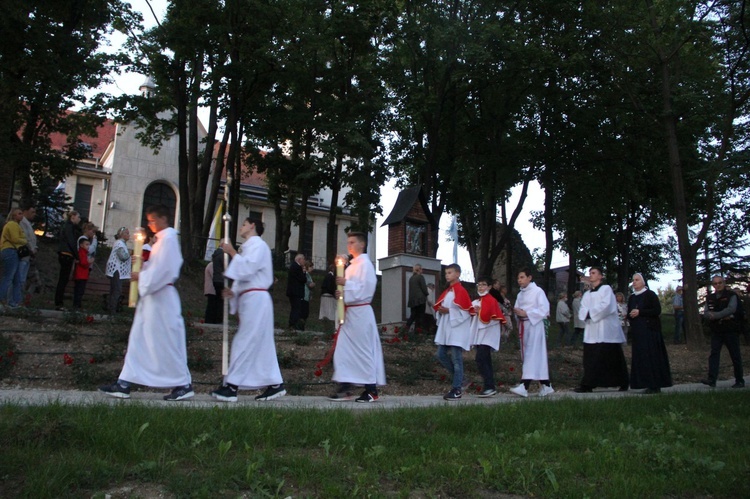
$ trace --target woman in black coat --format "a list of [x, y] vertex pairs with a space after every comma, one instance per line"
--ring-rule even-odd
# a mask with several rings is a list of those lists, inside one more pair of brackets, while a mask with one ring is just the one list
[[628, 314], [630, 322], [630, 335], [632, 339], [632, 359], [630, 387], [634, 389], [645, 388], [645, 394], [659, 393], [662, 387], [669, 387], [673, 385], [668, 357], [662, 335], [660, 318], [661, 308], [659, 300], [656, 294], [647, 288], [645, 280], [639, 272], [633, 276], [633, 287], [634, 291], [628, 299]]

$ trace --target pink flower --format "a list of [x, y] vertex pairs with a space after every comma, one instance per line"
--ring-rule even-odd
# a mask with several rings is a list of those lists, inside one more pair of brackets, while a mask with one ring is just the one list
[[398, 334], [399, 331], [399, 327], [397, 326], [395, 327], [394, 328], [394, 333], [397, 334]]
[[322, 374], [322, 369], [316, 369], [314, 373], [314, 374], [316, 377], [320, 377]]
[[91, 364], [95, 364], [95, 362], [96, 362], [94, 357], [93, 357], [89, 359], [89, 363]]
[[86, 322], [89, 323], [93, 323], [94, 321], [94, 317], [90, 315], [89, 314], [86, 318]]
[[386, 332], [387, 331], [387, 327], [386, 326], [382, 326], [382, 332]]
[[63, 360], [65, 365], [71, 365], [74, 361], [74, 360], [69, 354], [65, 353], [63, 356]]
[[515, 371], [514, 370], [514, 367], [510, 367], [509, 370], [511, 372]]

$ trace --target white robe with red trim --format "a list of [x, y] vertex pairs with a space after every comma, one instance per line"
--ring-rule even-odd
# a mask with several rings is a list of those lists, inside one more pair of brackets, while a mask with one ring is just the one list
[[[471, 335], [472, 339], [471, 346], [482, 345], [490, 346], [495, 351], [499, 350], [501, 338], [501, 319], [491, 318], [488, 322], [484, 322], [480, 316], [480, 312], [471, 318]], [[472, 302], [475, 311], [481, 311], [482, 297]], [[497, 307], [496, 299], [487, 293], [485, 296], [494, 301]]]
[[522, 351], [523, 365], [522, 380], [549, 380], [549, 374], [544, 319], [549, 316], [550, 308], [549, 302], [543, 290], [537, 286], [534, 282], [530, 282], [527, 287], [520, 290], [514, 307], [519, 308], [526, 312], [528, 320], [516, 316], [519, 324], [519, 334], [523, 330]]
[[169, 226], [156, 234], [157, 241], [153, 246], [148, 262], [144, 263], [138, 282], [139, 299], [130, 333], [125, 361], [119, 379], [133, 383], [158, 388], [172, 388], [191, 384], [191, 377], [187, 364], [186, 334], [184, 320], [182, 316], [180, 298], [174, 284], [178, 278], [183, 261], [176, 231]]
[[377, 281], [374, 267], [367, 254], [362, 254], [352, 260], [345, 272], [344, 301], [346, 306], [344, 323], [340, 328], [333, 359], [334, 372], [332, 379], [337, 382], [344, 383], [386, 385], [386, 380], [381, 341], [371, 303], [375, 292]]
[[437, 330], [434, 342], [438, 345], [455, 346], [460, 347], [467, 351], [470, 350], [472, 338], [471, 331], [471, 311], [461, 309], [454, 301], [455, 297], [455, 293], [451, 288], [445, 295], [440, 306], [447, 308], [449, 310], [447, 314], [436, 312]]
[[[242, 389], [259, 389], [283, 383], [276, 351], [274, 337], [274, 318], [273, 303], [268, 289], [273, 283], [274, 279], [270, 247], [258, 236], [252, 236], [242, 244], [240, 253], [234, 256], [225, 272], [226, 277], [233, 280], [232, 289], [234, 295], [229, 302], [231, 314], [239, 313], [239, 328], [232, 341], [228, 373], [223, 382], [235, 385]], [[242, 292], [250, 289], [256, 289], [260, 291]]]

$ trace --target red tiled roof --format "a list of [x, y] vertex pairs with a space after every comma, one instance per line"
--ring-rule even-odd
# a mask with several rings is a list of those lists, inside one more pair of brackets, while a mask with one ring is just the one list
[[[265, 188], [266, 186], [266, 175], [263, 173], [259, 173], [254, 167], [249, 173], [246, 168], [243, 168], [243, 173], [241, 181], [241, 185], [255, 186]], [[213, 154], [215, 159], [217, 156], [220, 145], [220, 141], [215, 141]], [[226, 169], [224, 169], [222, 173], [222, 180], [226, 180]], [[226, 153], [225, 152], [224, 161], [226, 165]]]
[[[85, 143], [90, 145], [92, 150], [92, 157], [99, 160], [109, 144], [114, 140], [116, 132], [116, 123], [110, 119], [106, 119], [101, 126], [97, 128], [97, 137], [85, 136], [79, 136], [80, 140]], [[67, 135], [55, 132], [50, 134], [51, 146], [53, 150], [61, 151], [67, 143]], [[70, 110], [68, 113], [72, 113]]]

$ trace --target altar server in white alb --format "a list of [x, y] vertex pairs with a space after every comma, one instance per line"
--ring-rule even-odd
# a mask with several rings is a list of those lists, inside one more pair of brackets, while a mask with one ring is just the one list
[[130, 334], [123, 368], [117, 382], [99, 388], [103, 393], [118, 398], [130, 398], [131, 385], [136, 384], [159, 388], [173, 387], [172, 392], [163, 398], [168, 401], [178, 401], [188, 399], [194, 396], [190, 373], [187, 364], [186, 334], [179, 295], [174, 285], [179, 276], [183, 260], [176, 230], [169, 226], [169, 209], [162, 205], [150, 206], [146, 211], [148, 226], [156, 235], [156, 242], [153, 246], [150, 256], [140, 272], [131, 272], [131, 279], [138, 282], [139, 298]]
[[[352, 385], [364, 385], [364, 391], [355, 401], [363, 403], [378, 401], [378, 385], [386, 385], [386, 380], [382, 348], [374, 313], [371, 304], [377, 284], [374, 266], [366, 252], [366, 234], [357, 232], [348, 233], [347, 248], [352, 258], [345, 272], [345, 277], [336, 277], [336, 285], [344, 285], [345, 319], [338, 332], [333, 357], [334, 374], [332, 379], [339, 383], [337, 392], [328, 398], [334, 401], [353, 400], [354, 396]], [[340, 292], [336, 290], [337, 298]]]
[[573, 390], [581, 394], [591, 392], [596, 387], [619, 387], [620, 392], [628, 390], [629, 380], [627, 366], [622, 347], [626, 340], [619, 318], [616, 297], [610, 286], [603, 283], [603, 268], [594, 265], [589, 272], [590, 289], [582, 297], [579, 318], [585, 321], [583, 362], [584, 372], [580, 386]]
[[510, 390], [514, 394], [527, 398], [531, 381], [537, 379], [540, 383], [539, 396], [544, 397], [554, 393], [549, 380], [549, 374], [545, 327], [544, 320], [549, 316], [550, 308], [549, 302], [544, 291], [532, 281], [533, 277], [531, 269], [523, 268], [518, 271], [517, 280], [520, 287], [520, 291], [517, 297], [514, 310], [519, 326], [519, 332], [523, 364], [522, 373], [522, 383]]
[[239, 233], [245, 240], [238, 253], [231, 244], [223, 243], [222, 248], [231, 258], [231, 263], [224, 273], [227, 278], [233, 280], [232, 288], [224, 291], [224, 297], [230, 300], [230, 313], [234, 314], [239, 313], [239, 329], [232, 342], [229, 368], [222, 385], [210, 394], [219, 400], [230, 402], [237, 402], [239, 389], [266, 389], [254, 399], [260, 401], [269, 401], [286, 395], [276, 353], [274, 338], [274, 320], [273, 303], [268, 289], [272, 286], [274, 279], [270, 247], [260, 237], [265, 230], [261, 220], [247, 218], [241, 227]]

